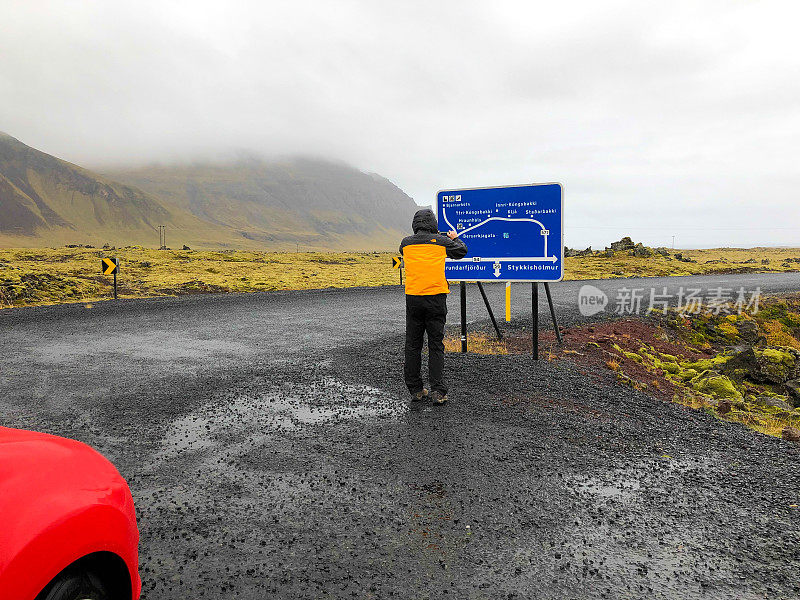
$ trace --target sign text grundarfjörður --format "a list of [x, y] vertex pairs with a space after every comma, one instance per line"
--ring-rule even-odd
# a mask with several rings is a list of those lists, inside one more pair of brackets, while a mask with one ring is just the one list
[[456, 261], [447, 259], [444, 272], [449, 281], [536, 281], [545, 282], [558, 281], [563, 278], [563, 190], [559, 182], [513, 186], [439, 191], [437, 195], [437, 214], [440, 230], [455, 230], [468, 247], [468, 253], [464, 259]]

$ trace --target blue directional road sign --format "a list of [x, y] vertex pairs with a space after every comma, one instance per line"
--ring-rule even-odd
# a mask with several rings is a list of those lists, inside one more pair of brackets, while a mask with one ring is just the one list
[[534, 281], [543, 282], [560, 281], [563, 277], [563, 190], [559, 183], [525, 185], [440, 191], [437, 195], [437, 215], [440, 229], [455, 230], [468, 247], [468, 253], [465, 258], [458, 261], [447, 259], [445, 266], [445, 277], [451, 281]]

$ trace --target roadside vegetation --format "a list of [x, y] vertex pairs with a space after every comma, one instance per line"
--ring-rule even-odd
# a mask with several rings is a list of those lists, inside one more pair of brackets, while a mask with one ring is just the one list
[[0, 307], [9, 307], [78, 302], [90, 302], [111, 298], [113, 277], [101, 275], [100, 257], [117, 257], [121, 260], [118, 284], [120, 297], [170, 296], [201, 293], [312, 289], [335, 287], [395, 285], [400, 281], [398, 271], [391, 268], [389, 253], [302, 253], [230, 251], [153, 250], [136, 247], [121, 249], [89, 249], [85, 248], [0, 250]]
[[[564, 345], [557, 345], [552, 330], [542, 335], [542, 357], [549, 360], [569, 360], [579, 364], [612, 371], [618, 381], [663, 400], [672, 401], [694, 409], [704, 410], [722, 419], [740, 423], [761, 433], [800, 443], [800, 294], [764, 299], [759, 311], [753, 313], [731, 314], [704, 312], [695, 314], [657, 313], [646, 318], [611, 320], [564, 330]], [[490, 354], [528, 353], [532, 350], [530, 335], [517, 326], [510, 330], [504, 340], [496, 340], [488, 330], [469, 337], [470, 352]], [[460, 338], [453, 336], [446, 339], [446, 351], [457, 352], [460, 348]]]
[[566, 279], [577, 280], [634, 277], [681, 276], [685, 275], [782, 272], [800, 270], [800, 248], [773, 248], [759, 247], [747, 249], [733, 248], [724, 248], [689, 250], [679, 250], [664, 248], [649, 248], [626, 237], [603, 250], [578, 250], [566, 249], [565, 266]]
[[[117, 257], [122, 261], [118, 281], [120, 297], [145, 297], [217, 292], [243, 292], [341, 287], [394, 285], [399, 283], [399, 272], [391, 268], [392, 253], [209, 251], [145, 249], [141, 247], [105, 248], [72, 247], [56, 249], [0, 249], [0, 308], [63, 303], [92, 302], [109, 298], [112, 294], [111, 279], [100, 273], [100, 257]], [[800, 271], [800, 249], [759, 248], [674, 251], [663, 248], [648, 248], [624, 238], [604, 250], [567, 250], [565, 265], [566, 280], [723, 273]]]

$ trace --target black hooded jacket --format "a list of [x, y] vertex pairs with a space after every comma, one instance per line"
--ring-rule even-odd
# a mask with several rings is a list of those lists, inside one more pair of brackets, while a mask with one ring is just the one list
[[406, 272], [406, 295], [428, 295], [450, 293], [444, 274], [445, 258], [460, 259], [467, 254], [467, 246], [458, 238], [451, 240], [448, 236], [439, 233], [436, 217], [431, 209], [421, 209], [413, 216], [412, 227], [414, 234], [403, 239], [400, 245], [400, 251], [403, 255]]

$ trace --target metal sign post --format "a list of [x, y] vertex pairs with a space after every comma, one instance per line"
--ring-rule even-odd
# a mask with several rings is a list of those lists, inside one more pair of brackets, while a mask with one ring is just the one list
[[549, 307], [550, 312], [553, 322], [555, 333], [559, 344], [563, 343], [562, 335], [558, 324], [550, 289], [549, 283], [545, 282], [544, 287]]
[[492, 323], [495, 329], [498, 339], [502, 339], [503, 337], [502, 333], [499, 327], [492, 310], [483, 286], [481, 282], [476, 282], [481, 294], [490, 317]]
[[103, 258], [101, 261], [101, 270], [104, 275], [113, 275], [114, 300], [118, 299], [117, 288], [117, 274], [119, 270], [119, 258]]
[[[538, 312], [539, 298], [538, 283], [534, 282], [532, 286], [532, 354], [534, 360], [538, 360], [539, 354], [538, 350], [539, 330], [539, 323]], [[551, 316], [556, 336], [559, 344], [563, 344], [563, 340], [558, 323], [553, 304], [549, 283], [544, 282], [543, 286], [545, 290]]]
[[[445, 260], [445, 274], [448, 281], [461, 281], [462, 307], [462, 351], [466, 351], [466, 281], [477, 282], [498, 335], [502, 337], [482, 286], [483, 282], [492, 281], [515, 282], [532, 282], [534, 359], [538, 359], [538, 283], [543, 281], [559, 343], [561, 341], [548, 283], [563, 279], [563, 189], [560, 183], [536, 184], [483, 188], [474, 188], [440, 191], [437, 195], [437, 210], [440, 226], [446, 226], [467, 244], [468, 253], [463, 260]], [[510, 289], [506, 288], [506, 319], [510, 320]]]

